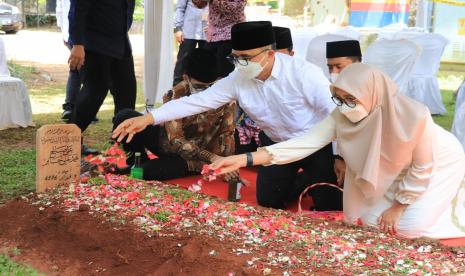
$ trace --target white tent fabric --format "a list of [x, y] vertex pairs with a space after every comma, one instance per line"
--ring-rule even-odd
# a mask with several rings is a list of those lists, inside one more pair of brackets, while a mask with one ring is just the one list
[[311, 40], [307, 50], [306, 60], [316, 65], [322, 69], [325, 75], [329, 78], [329, 72], [327, 67], [326, 52], [326, 42], [339, 41], [352, 40], [352, 38], [339, 35], [331, 34], [323, 34], [325, 35], [318, 36]]
[[6, 53], [5, 46], [2, 38], [0, 36], [0, 76], [10, 76], [10, 73], [8, 67]]
[[421, 49], [421, 53], [414, 66], [411, 77], [409, 81], [407, 95], [426, 105], [432, 114], [446, 114], [446, 109], [442, 101], [442, 98], [438, 82], [436, 75], [439, 69], [440, 64], [440, 60], [446, 46], [449, 42], [446, 38], [441, 35], [432, 33], [426, 33], [408, 39], [418, 45]]
[[428, 2], [430, 1], [424, 0], [417, 0], [416, 23], [415, 21], [416, 28], [417, 27], [427, 29], [428, 27], [428, 10], [430, 3], [431, 5], [433, 4]]
[[456, 102], [456, 106], [454, 119], [451, 130], [452, 132], [458, 139], [461, 143], [465, 150], [465, 81], [464, 81], [458, 90]]
[[9, 128], [13, 128], [33, 126], [31, 105], [27, 89], [23, 82], [19, 79], [11, 77], [4, 76], [0, 78], [0, 130]]
[[295, 56], [299, 57], [303, 59], [305, 58], [310, 41], [318, 35], [316, 31], [311, 28], [298, 28], [294, 29], [291, 29], [291, 33], [293, 42], [293, 48], [295, 52]]
[[409, 79], [420, 51], [416, 44], [410, 41], [403, 39], [399, 40], [377, 40], [368, 47], [363, 55], [363, 62], [377, 67], [393, 79], [399, 87], [399, 89], [402, 93], [406, 93]]
[[158, 0], [156, 1], [145, 1], [145, 23], [144, 28], [145, 37], [144, 70], [144, 92], [146, 99], [148, 105], [152, 105], [156, 102], [161, 102], [163, 94], [172, 88], [174, 62], [173, 57], [174, 46], [173, 35], [173, 12], [174, 8], [172, 0]]

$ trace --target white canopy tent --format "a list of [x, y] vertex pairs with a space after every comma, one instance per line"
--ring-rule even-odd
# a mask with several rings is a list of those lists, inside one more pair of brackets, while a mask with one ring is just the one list
[[172, 87], [174, 63], [173, 58], [174, 45], [173, 36], [173, 14], [174, 6], [172, 0], [158, 0], [156, 1], [145, 1], [145, 12], [144, 35], [145, 39], [144, 62], [144, 92], [146, 99], [148, 105], [152, 105], [157, 102], [161, 102], [162, 95]]

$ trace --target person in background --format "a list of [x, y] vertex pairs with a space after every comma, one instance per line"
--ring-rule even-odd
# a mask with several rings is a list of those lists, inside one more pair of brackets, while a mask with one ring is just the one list
[[[61, 119], [66, 122], [70, 121], [72, 116], [77, 94], [81, 87], [81, 83], [79, 74], [78, 70], [70, 70], [69, 73], [66, 88], [66, 93], [65, 102], [63, 105], [63, 111]], [[70, 9], [71, 4], [70, 0], [57, 0], [56, 5], [56, 13], [57, 25], [62, 31], [64, 45], [70, 50], [72, 49], [72, 42], [69, 38], [69, 19], [68, 17]], [[97, 122], [99, 118], [95, 117], [92, 122]], [[72, 15], [71, 18], [72, 21]]]
[[333, 101], [338, 107], [332, 114], [318, 124], [310, 131], [300, 137], [267, 147], [263, 150], [253, 153], [250, 161], [246, 154], [227, 157], [216, 161], [211, 167], [226, 172], [239, 169], [249, 163], [258, 164], [286, 164], [311, 155], [332, 140], [337, 138], [339, 151], [347, 163], [347, 171], [344, 183], [344, 220], [353, 224], [360, 222], [364, 225], [374, 227], [392, 235], [411, 238], [425, 237], [432, 238], [456, 238], [465, 237], [465, 154], [460, 143], [453, 135], [434, 123], [427, 107], [402, 94], [393, 80], [372, 66], [358, 62], [345, 68], [331, 87]]
[[[172, 121], [165, 122], [164, 125], [150, 126], [143, 131], [135, 135], [133, 141], [124, 144], [124, 149], [130, 153], [141, 152], [143, 162], [144, 180], [166, 180], [200, 173], [204, 164], [208, 164], [222, 156], [228, 156], [234, 154], [234, 123], [235, 103], [228, 103], [218, 108], [196, 115]], [[163, 99], [164, 104], [182, 98], [187, 98], [192, 95], [200, 94], [214, 83], [218, 77], [217, 60], [215, 55], [206, 49], [193, 49], [185, 59], [183, 80], [164, 95]], [[127, 109], [119, 112], [116, 116], [114, 121], [115, 127], [127, 119], [144, 116], [142, 114], [133, 110]], [[146, 148], [159, 157], [155, 159], [148, 160], [145, 150]], [[231, 181], [239, 177], [235, 172], [225, 176], [225, 181]], [[129, 173], [133, 158], [129, 158], [128, 162], [129, 166], [116, 172]]]
[[292, 31], [288, 28], [276, 26], [273, 26], [273, 30], [275, 35], [276, 43], [276, 51], [285, 54], [292, 56], [294, 56], [295, 53], [293, 49], [293, 42], [291, 32]]
[[[70, 38], [73, 44], [69, 60], [70, 70], [79, 70], [82, 87], [76, 98], [76, 102], [72, 118], [70, 122], [75, 124], [84, 132], [95, 117], [110, 89], [113, 96], [115, 105], [114, 114], [126, 108], [134, 109], [136, 98], [136, 82], [132, 52], [128, 32], [132, 24], [135, 5], [135, 0], [77, 0], [69, 15], [70, 21]], [[95, 154], [97, 151], [82, 145], [82, 155]]]
[[[293, 138], [311, 130], [313, 126], [329, 115], [335, 108], [331, 100], [328, 81], [320, 68], [302, 59], [298, 59], [273, 51], [275, 40], [271, 22], [266, 21], [236, 23], [231, 30], [233, 51], [229, 58], [236, 68], [230, 75], [220, 80], [203, 92], [172, 101], [140, 117], [125, 120], [114, 130], [113, 137], [120, 141], [130, 142], [136, 134], [149, 126], [194, 115], [217, 108], [236, 100], [247, 114], [251, 117], [264, 132], [264, 139], [260, 141], [262, 147]], [[306, 186], [300, 187], [295, 182], [299, 169], [303, 168], [311, 178], [306, 181], [306, 185], [321, 182], [337, 182], [333, 167], [334, 159], [330, 141], [328, 144], [314, 156], [289, 164], [264, 167], [259, 167], [257, 179], [257, 201], [261, 206], [276, 208], [285, 208], [288, 202], [297, 198]]]
[[194, 49], [198, 47], [201, 48], [205, 47], [206, 41], [206, 36], [203, 28], [207, 25], [208, 15], [208, 2], [197, 0], [178, 0], [176, 5], [175, 26], [175, 33], [176, 39], [179, 45], [179, 49], [176, 63], [174, 71], [173, 86], [174, 86], [183, 80], [183, 74], [184, 70], [183, 66], [185, 57]]
[[331, 82], [335, 82], [339, 74], [343, 69], [349, 65], [354, 63], [358, 63], [362, 62], [362, 56], [359, 41], [355, 40], [349, 40], [345, 41], [341, 41], [327, 42], [326, 47], [326, 51], [327, 65], [329, 70]]
[[209, 5], [208, 25], [207, 32], [208, 49], [209, 49], [217, 55], [221, 77], [225, 77], [231, 73], [234, 69], [234, 65], [223, 61], [227, 56], [231, 54], [232, 49], [231, 38], [231, 30], [232, 26], [238, 23], [246, 21], [245, 12], [245, 7], [247, 3], [247, 0], [207, 0]]

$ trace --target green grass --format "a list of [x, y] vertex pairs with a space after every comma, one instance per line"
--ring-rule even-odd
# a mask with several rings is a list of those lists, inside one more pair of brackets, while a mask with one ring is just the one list
[[[33, 113], [33, 120], [36, 126], [27, 128], [9, 129], [0, 131], [0, 205], [11, 198], [34, 191], [35, 187], [35, 137], [37, 129], [46, 124], [62, 123], [61, 119], [62, 105], [65, 95], [65, 84], [61, 83], [49, 82], [44, 84], [36, 85], [42, 81], [37, 81], [40, 77], [40, 71], [36, 68], [29, 66], [23, 66], [10, 62], [9, 67], [13, 76], [22, 78], [28, 87], [30, 96]], [[90, 146], [102, 149], [108, 146], [107, 142], [112, 129], [113, 105], [113, 99], [109, 94], [97, 115], [100, 120], [97, 124], [92, 124], [83, 134], [85, 143]], [[136, 107], [139, 110], [143, 110], [145, 101], [143, 95], [142, 84], [138, 82], [138, 93]]]
[[20, 264], [12, 260], [9, 256], [18, 256], [22, 253], [21, 252], [18, 248], [12, 248], [9, 253], [5, 254], [0, 254], [0, 275], [16, 276], [37, 275], [42, 275], [44, 274], [40, 274], [32, 268], [31, 267]]
[[35, 149], [9, 149], [7, 150], [3, 150], [0, 154], [0, 176], [0, 203], [4, 202], [10, 198], [33, 191], [35, 184]]
[[442, 90], [442, 98], [447, 111], [447, 114], [446, 114], [442, 116], [433, 116], [434, 121], [445, 129], [450, 131], [454, 117], [455, 109], [455, 99], [454, 92], [456, 91], [448, 90]]

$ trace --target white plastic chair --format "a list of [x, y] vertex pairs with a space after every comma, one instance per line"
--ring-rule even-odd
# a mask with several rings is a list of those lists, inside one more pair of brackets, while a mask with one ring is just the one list
[[452, 126], [451, 132], [456, 136], [461, 143], [465, 150], [465, 80], [458, 89], [456, 103], [454, 120]]
[[2, 39], [0, 37], [0, 130], [8, 128], [12, 128], [33, 126], [31, 105], [28, 92], [24, 82], [19, 79], [11, 77], [8, 68], [5, 47]]
[[395, 24], [391, 24], [386, 26], [382, 28], [381, 29], [378, 34], [378, 40], [385, 39], [395, 40], [404, 39], [408, 39], [415, 36], [425, 33], [425, 31], [423, 28], [413, 27], [409, 27], [406, 25], [402, 23], [397, 23]]
[[0, 76], [0, 130], [9, 128], [13, 128], [33, 126], [31, 105], [28, 92], [24, 82], [16, 78], [5, 76]]
[[10, 73], [8, 67], [6, 54], [5, 47], [4, 43], [2, 38], [0, 36], [0, 76], [10, 76]]
[[465, 79], [457, 90], [456, 97], [455, 109], [457, 112], [457, 110], [461, 105], [461, 104], [465, 102]]
[[399, 40], [377, 40], [368, 47], [363, 55], [363, 62], [368, 64], [373, 65], [388, 75], [392, 79], [395, 81], [399, 88], [399, 92], [406, 94], [409, 79], [416, 61], [419, 56], [419, 49], [415, 43], [404, 39]]
[[308, 46], [310, 42], [313, 38], [317, 36], [317, 33], [311, 28], [294, 28], [296, 29], [291, 29], [291, 33], [293, 42], [293, 48], [295, 52], [295, 56], [299, 57], [303, 59], [305, 58], [307, 51]]
[[326, 75], [328, 79], [330, 75], [327, 67], [326, 50], [326, 42], [340, 41], [353, 40], [352, 38], [344, 36], [332, 34], [325, 34], [316, 37], [310, 41], [307, 51], [306, 56], [306, 60], [316, 65], [322, 69], [325, 75]]
[[348, 27], [339, 28], [328, 33], [331, 33], [329, 34], [339, 35], [350, 38], [353, 40], [355, 40], [360, 41], [363, 35], [363, 34], [353, 27], [351, 26], [346, 26]]
[[411, 77], [408, 83], [408, 88], [407, 95], [426, 105], [432, 114], [446, 114], [446, 109], [442, 101], [442, 98], [438, 82], [436, 75], [439, 69], [440, 64], [440, 60], [446, 46], [449, 42], [446, 38], [441, 35], [432, 33], [418, 35], [408, 39], [420, 47], [421, 53], [414, 66]]

